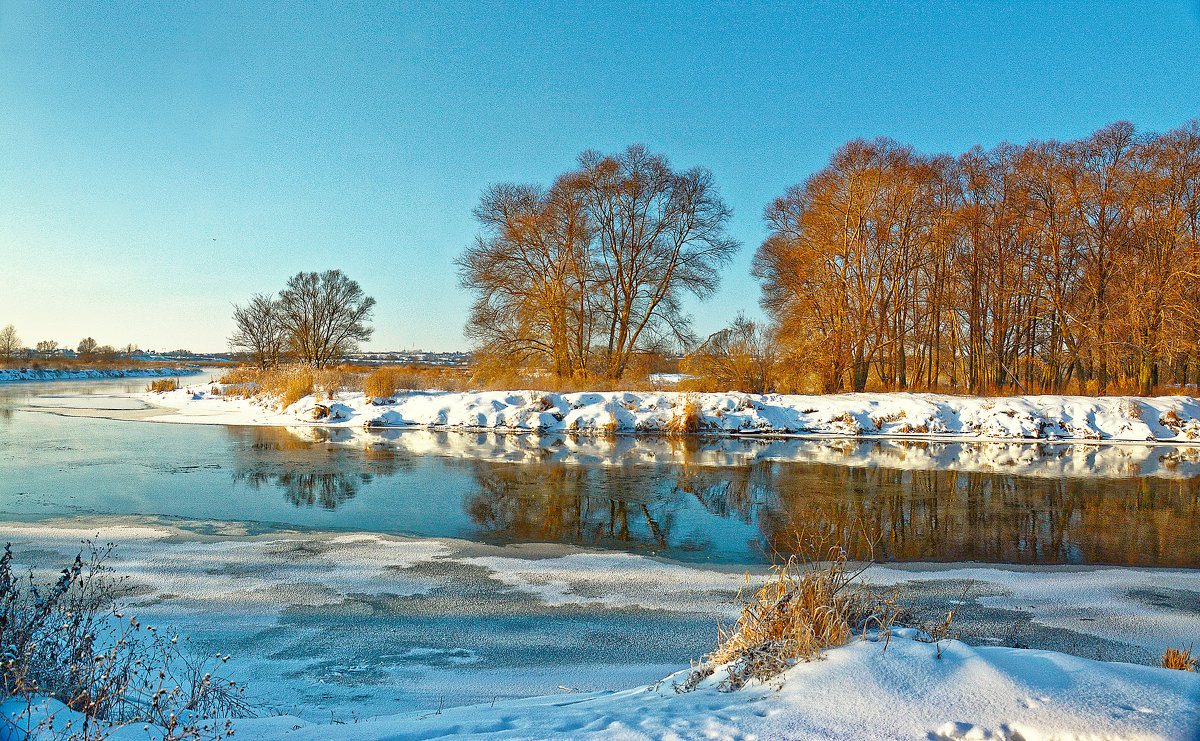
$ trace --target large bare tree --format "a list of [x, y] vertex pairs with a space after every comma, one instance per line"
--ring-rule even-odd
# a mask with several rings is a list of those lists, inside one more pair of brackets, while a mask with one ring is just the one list
[[607, 156], [593, 150], [581, 154], [578, 180], [594, 239], [598, 289], [602, 298], [597, 304], [604, 335], [604, 374], [611, 379], [622, 376], [633, 353], [644, 347], [659, 347], [665, 342], [686, 346], [695, 341], [681, 303], [686, 293], [705, 299], [719, 286], [720, 269], [730, 261], [741, 245], [725, 232], [731, 213], [716, 191], [711, 172], [700, 167], [676, 173], [664, 156], [648, 153], [644, 147], [635, 144], [618, 155]]
[[288, 337], [288, 342], [300, 361], [321, 368], [336, 362], [357, 349], [358, 343], [368, 341], [374, 329], [368, 325], [376, 299], [365, 295], [360, 285], [339, 270], [330, 270], [322, 273], [301, 272], [289, 279], [284, 289], [280, 291], [277, 302], [278, 317]]
[[711, 174], [700, 167], [677, 173], [665, 158], [636, 145], [615, 156], [586, 151], [579, 159], [579, 168], [560, 177], [550, 189], [512, 184], [498, 184], [485, 192], [475, 213], [482, 232], [457, 260], [461, 284], [476, 294], [466, 333], [481, 349], [520, 360], [536, 358], [562, 376], [596, 373], [612, 379], [620, 378], [635, 353], [651, 348], [687, 346], [695, 341], [681, 303], [687, 293], [704, 299], [718, 287], [721, 268], [740, 246], [724, 232], [730, 213], [716, 191]]

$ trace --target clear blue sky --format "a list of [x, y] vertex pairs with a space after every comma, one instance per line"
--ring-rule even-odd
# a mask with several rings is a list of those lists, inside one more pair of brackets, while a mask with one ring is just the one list
[[748, 274], [752, 254], [764, 236], [760, 215], [766, 203], [825, 163], [833, 149], [850, 138], [887, 135], [929, 151], [960, 152], [977, 143], [1077, 137], [1113, 120], [1128, 119], [1149, 130], [1165, 130], [1200, 115], [1200, 0], [1129, 3], [627, 3], [361, 4], [350, 10], [310, 3], [107, 3], [0, 0], [0, 324], [15, 323], [26, 345], [47, 338], [74, 345], [84, 334], [113, 345], [218, 350], [230, 330], [230, 305], [257, 291], [273, 291], [296, 271], [342, 268], [378, 300], [374, 348], [459, 349], [468, 296], [457, 287], [452, 260], [475, 234], [470, 212], [484, 186], [501, 180], [549, 182], [587, 148], [615, 151], [637, 141], [668, 155], [678, 167], [707, 166], [733, 210], [732, 232], [745, 244], [714, 300], [693, 307], [698, 331], [713, 332], [741, 310], [757, 315], [758, 286]]

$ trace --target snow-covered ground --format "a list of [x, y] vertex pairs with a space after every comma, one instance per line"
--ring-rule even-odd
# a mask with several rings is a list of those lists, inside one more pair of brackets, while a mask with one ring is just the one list
[[[829, 652], [822, 661], [798, 664], [769, 685], [753, 684], [737, 692], [718, 691], [719, 672], [692, 692], [678, 693], [675, 687], [687, 677], [684, 671], [650, 684], [609, 693], [563, 694], [372, 718], [352, 724], [317, 723], [286, 716], [235, 721], [236, 736], [272, 741], [395, 741], [423, 739], [663, 739], [853, 739], [857, 741], [916, 739], [935, 741], [1057, 741], [1095, 739], [1193, 739], [1200, 719], [1200, 677], [1193, 673], [1090, 660], [1044, 651], [993, 647], [975, 648], [953, 640], [936, 645], [916, 640], [907, 632], [889, 639], [860, 640]], [[113, 739], [146, 739], [142, 727], [130, 727]], [[57, 705], [60, 721], [66, 721], [72, 712]], [[24, 708], [14, 702], [0, 711], [21, 712]]]
[[868, 436], [934, 439], [1037, 440], [1043, 441], [1200, 442], [1200, 399], [1182, 396], [1149, 398], [1127, 397], [1020, 396], [995, 398], [905, 393], [867, 393], [815, 396], [681, 393], [677, 392], [607, 392], [561, 394], [531, 391], [491, 392], [412, 392], [389, 399], [369, 399], [360, 393], [345, 393], [325, 402], [309, 395], [283, 410], [267, 402], [228, 398], [212, 392], [220, 386], [198, 385], [172, 392], [143, 395], [146, 401], [169, 410], [154, 418], [159, 421], [291, 426], [304, 425], [372, 430], [422, 428], [551, 433], [666, 433], [693, 409], [701, 432], [719, 435], [761, 435]]
[[202, 369], [194, 367], [181, 368], [169, 367], [151, 367], [122, 369], [110, 368], [18, 368], [0, 369], [0, 383], [6, 383], [24, 381], [44, 381], [121, 378], [149, 378], [193, 375], [202, 372]]
[[[0, 526], [0, 537], [47, 569], [89, 536], [118, 543], [117, 573], [132, 578], [132, 611], [149, 624], [173, 624], [209, 632], [204, 646], [218, 640], [257, 698], [304, 690], [282, 716], [236, 721], [236, 737], [284, 741], [462, 738], [772, 739], [781, 738], [858, 739], [1192, 739], [1200, 721], [1200, 679], [1194, 674], [1038, 650], [948, 641], [933, 646], [902, 632], [888, 642], [857, 640], [819, 661], [794, 667], [778, 682], [725, 694], [708, 681], [692, 693], [675, 692], [686, 666], [641, 669], [641, 678], [616, 666], [594, 666], [593, 682], [579, 682], [579, 668], [563, 665], [543, 677], [522, 651], [618, 651], [608, 616], [693, 612], [711, 625], [731, 619], [738, 607], [730, 595], [748, 580], [742, 572], [675, 563], [633, 554], [528, 546], [493, 547], [441, 539], [406, 538], [360, 533], [189, 531], [178, 525], [132, 520], [69, 520]], [[976, 583], [963, 610], [1028, 611], [1046, 630], [1108, 638], [1142, 646], [1152, 655], [1194, 639], [1200, 619], [1200, 572], [1191, 570], [906, 564], [872, 567], [865, 576], [880, 587], [946, 583], [956, 595], [964, 579]], [[325, 634], [362, 643], [368, 665], [330, 668], [328, 658], [311, 649]], [[545, 634], [535, 626], [536, 613], [590, 609], [587, 636]], [[424, 615], [437, 603], [457, 616], [452, 625], [431, 621], [426, 634], [410, 631], [404, 608]], [[518, 661], [497, 669], [493, 626], [502, 626]], [[493, 623], [476, 616], [493, 599], [508, 606]], [[305, 614], [338, 607], [327, 624], [304, 623]], [[365, 630], [388, 604], [401, 615]], [[649, 637], [648, 646], [680, 640], [668, 630]], [[443, 683], [415, 703], [413, 685]], [[147, 738], [140, 725], [116, 738]], [[321, 702], [342, 698], [335, 709]]]

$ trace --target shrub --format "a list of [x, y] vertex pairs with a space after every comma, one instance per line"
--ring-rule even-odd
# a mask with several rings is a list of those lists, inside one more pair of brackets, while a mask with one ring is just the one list
[[675, 407], [672, 417], [665, 426], [666, 431], [671, 434], [694, 434], [700, 432], [703, 426], [703, 416], [700, 403], [694, 396], [688, 395], [682, 399], [682, 405]]
[[[102, 739], [117, 728], [132, 723], [152, 724], [164, 732], [164, 741], [221, 737], [232, 734], [227, 720], [222, 724], [213, 719], [251, 715], [237, 684], [214, 676], [215, 660], [185, 655], [176, 638], [168, 639], [118, 610], [114, 603], [120, 585], [104, 562], [112, 553], [112, 545], [99, 548], [92, 543], [48, 586], [36, 586], [32, 570], [27, 578], [13, 573], [11, 546], [5, 546], [0, 565], [0, 702], [19, 701], [27, 710], [0, 718], [0, 730], [43, 732], [73, 741]], [[86, 722], [76, 729], [52, 716], [36, 719], [34, 707], [48, 697], [85, 716]]]
[[365, 395], [369, 398], [393, 398], [399, 390], [412, 390], [429, 388], [428, 378], [415, 369], [390, 366], [373, 369], [362, 381], [362, 387]]
[[1171, 647], [1166, 650], [1160, 660], [1161, 665], [1165, 668], [1193, 672], [1197, 671], [1198, 657], [1193, 657], [1191, 645], [1185, 649]]
[[728, 690], [738, 689], [752, 679], [768, 681], [798, 662], [818, 659], [824, 650], [845, 644], [853, 634], [873, 627], [887, 629], [899, 614], [894, 600], [884, 600], [864, 589], [851, 586], [862, 570], [848, 571], [846, 552], [836, 547], [831, 549], [829, 562], [823, 567], [805, 563], [794, 557], [775, 569], [772, 576], [753, 596], [732, 628], [720, 627], [718, 647], [691, 674], [681, 689], [690, 690], [721, 666], [728, 668], [728, 674], [718, 687]]
[[160, 393], [165, 392], [174, 391], [180, 388], [178, 381], [174, 378], [165, 378], [152, 381], [147, 388], [147, 392], [156, 392]]

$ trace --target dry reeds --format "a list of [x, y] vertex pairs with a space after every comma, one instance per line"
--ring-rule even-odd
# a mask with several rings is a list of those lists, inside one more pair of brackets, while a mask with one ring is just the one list
[[667, 423], [665, 427], [666, 432], [670, 434], [695, 434], [701, 431], [703, 427], [703, 416], [700, 403], [695, 397], [689, 394], [682, 399], [682, 404], [675, 408], [671, 418]]
[[1192, 655], [1192, 646], [1185, 648], [1168, 648], [1164, 653], [1160, 661], [1162, 667], [1170, 669], [1192, 672], [1197, 672], [1197, 664], [1200, 657], [1196, 657]]
[[775, 569], [772, 576], [752, 597], [733, 626], [719, 628], [719, 645], [690, 675], [682, 689], [690, 690], [719, 667], [725, 667], [729, 674], [719, 685], [719, 689], [734, 690], [743, 686], [750, 680], [768, 681], [798, 662], [818, 659], [824, 650], [845, 644], [854, 633], [873, 627], [889, 628], [898, 613], [894, 601], [883, 600], [863, 589], [850, 587], [863, 569], [849, 570], [844, 550], [835, 548], [830, 550], [830, 560], [822, 567], [805, 563], [794, 557]]
[[174, 378], [165, 378], [152, 381], [147, 388], [147, 392], [161, 393], [174, 391], [180, 388], [178, 381]]
[[371, 371], [362, 379], [362, 390], [368, 399], [392, 399], [400, 390], [412, 390], [425, 389], [429, 387], [429, 377], [411, 368], [404, 367], [384, 366]]

